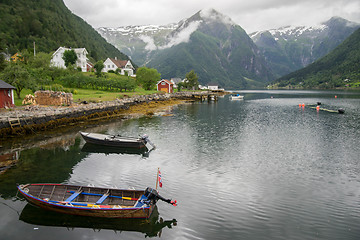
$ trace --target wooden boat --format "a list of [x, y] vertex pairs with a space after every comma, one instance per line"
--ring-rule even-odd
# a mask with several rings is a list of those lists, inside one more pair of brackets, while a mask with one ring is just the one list
[[109, 135], [105, 134], [95, 133], [80, 132], [81, 135], [87, 143], [97, 144], [100, 145], [117, 147], [132, 148], [141, 148], [146, 147], [147, 142], [148, 143], [152, 145], [153, 145], [146, 134], [141, 137], [137, 138], [133, 137], [128, 137], [116, 135]]
[[231, 95], [230, 95], [229, 99], [232, 100], [241, 100], [245, 97], [239, 94], [233, 94]]
[[145, 190], [130, 190], [90, 187], [61, 184], [26, 184], [24, 185], [19, 185], [18, 189], [28, 202], [39, 207], [61, 213], [92, 217], [117, 218], [132, 218], [145, 219], [149, 218], [156, 204], [159, 199], [174, 205], [177, 203], [164, 198], [159, 195], [156, 190], [149, 188]]

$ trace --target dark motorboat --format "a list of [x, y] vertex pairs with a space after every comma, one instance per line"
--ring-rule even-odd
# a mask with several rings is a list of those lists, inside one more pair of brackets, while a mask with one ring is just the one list
[[175, 206], [177, 204], [171, 200], [161, 197], [156, 190], [149, 188], [145, 190], [130, 190], [80, 186], [60, 184], [26, 184], [24, 185], [19, 185], [18, 189], [28, 202], [47, 210], [55, 211], [60, 213], [92, 217], [115, 218], [132, 218], [145, 219], [149, 218], [156, 204], [159, 199], [169, 203]]
[[147, 135], [146, 134], [141, 137], [137, 138], [133, 137], [128, 137], [116, 135], [109, 135], [105, 134], [95, 133], [80, 132], [81, 135], [87, 143], [97, 144], [100, 145], [117, 147], [132, 148], [141, 148], [146, 147], [147, 142], [148, 143], [152, 145], [154, 148], [154, 146], [150, 141]]
[[82, 216], [77, 216], [48, 211], [30, 204], [27, 204], [22, 211], [19, 218], [22, 221], [31, 224], [44, 226], [65, 227], [70, 229], [77, 228], [89, 228], [98, 231], [104, 229], [108, 230], [137, 232], [144, 233], [146, 237], [153, 237], [161, 235], [162, 229], [166, 227], [171, 228], [178, 223], [175, 219], [165, 221], [160, 217], [159, 219], [159, 213], [156, 205], [149, 219], [110, 219], [98, 218], [94, 217], [90, 218]]

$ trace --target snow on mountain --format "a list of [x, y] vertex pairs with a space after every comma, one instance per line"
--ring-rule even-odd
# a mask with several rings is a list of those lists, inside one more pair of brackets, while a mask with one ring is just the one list
[[264, 31], [260, 31], [249, 34], [250, 37], [256, 42], [257, 38], [262, 34], [266, 32], [269, 32], [274, 38], [276, 40], [282, 39], [285, 40], [298, 38], [304, 36], [309, 37], [313, 34], [317, 35], [325, 31], [329, 28], [327, 25], [323, 24], [315, 26], [287, 26], [276, 29], [272, 29]]
[[115, 28], [107, 27], [101, 27], [97, 29], [96, 30], [101, 33], [114, 34], [120, 34], [120, 35], [132, 37], [146, 35], [154, 35], [160, 33], [164, 31], [170, 31], [175, 30], [178, 26], [178, 24], [174, 23], [175, 24], [161, 25], [154, 25], [134, 26], [123, 26]]

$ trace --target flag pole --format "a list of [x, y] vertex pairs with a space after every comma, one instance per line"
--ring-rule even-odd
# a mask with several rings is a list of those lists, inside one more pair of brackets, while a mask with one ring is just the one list
[[156, 191], [158, 187], [159, 173], [159, 166], [157, 170], [156, 184]]

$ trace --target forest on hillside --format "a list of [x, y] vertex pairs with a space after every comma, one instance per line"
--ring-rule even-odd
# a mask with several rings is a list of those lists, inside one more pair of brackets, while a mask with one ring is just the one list
[[129, 58], [112, 45], [108, 43], [87, 23], [79, 17], [73, 14], [65, 5], [62, 0], [2, 0], [0, 3], [0, 51], [11, 55], [17, 52], [26, 50], [30, 51], [34, 51], [34, 42], [36, 51], [51, 53], [61, 46], [76, 48], [86, 48], [89, 53], [89, 59], [94, 62], [109, 57], [115, 57], [126, 60]]

